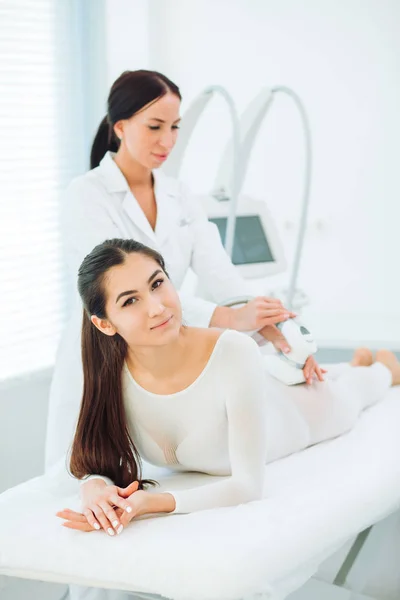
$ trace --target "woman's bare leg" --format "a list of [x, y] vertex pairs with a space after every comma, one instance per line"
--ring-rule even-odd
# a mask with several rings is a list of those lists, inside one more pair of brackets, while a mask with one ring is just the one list
[[350, 363], [351, 366], [367, 366], [365, 367], [371, 366], [374, 362], [374, 358], [373, 354], [371, 350], [367, 348], [359, 348], [355, 350], [355, 351], [352, 359]]
[[376, 361], [384, 365], [391, 371], [392, 377], [392, 385], [400, 385], [400, 363], [394, 353], [390, 351], [386, 350], [379, 350], [376, 354]]

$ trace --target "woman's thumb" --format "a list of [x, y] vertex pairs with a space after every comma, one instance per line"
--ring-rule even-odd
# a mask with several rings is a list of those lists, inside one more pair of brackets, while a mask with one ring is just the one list
[[287, 342], [285, 338], [281, 339], [276, 339], [272, 342], [276, 350], [280, 351], [285, 354], [288, 354], [291, 350], [291, 349]]
[[118, 493], [123, 497], [125, 497], [129, 496], [138, 490], [139, 486], [139, 481], [135, 481], [130, 484], [127, 487], [123, 488], [118, 487]]

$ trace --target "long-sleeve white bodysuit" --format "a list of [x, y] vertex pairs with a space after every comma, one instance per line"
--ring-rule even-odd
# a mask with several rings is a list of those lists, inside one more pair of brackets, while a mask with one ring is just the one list
[[185, 513], [217, 507], [234, 505], [261, 498], [265, 463], [305, 448], [309, 445], [340, 435], [353, 426], [362, 410], [383, 398], [391, 383], [391, 375], [388, 369], [379, 363], [369, 367], [344, 367], [335, 378], [324, 382], [315, 382], [310, 386], [302, 385], [289, 387], [275, 380], [265, 373], [262, 356], [256, 343], [246, 335], [228, 329], [221, 334], [206, 366], [200, 375], [189, 387], [175, 394], [161, 395], [146, 391], [136, 383], [125, 364], [122, 376], [125, 408], [130, 434], [140, 454], [147, 462], [176, 470], [205, 472], [214, 475], [227, 475], [225, 479], [196, 488], [172, 493], [176, 502], [175, 512]]

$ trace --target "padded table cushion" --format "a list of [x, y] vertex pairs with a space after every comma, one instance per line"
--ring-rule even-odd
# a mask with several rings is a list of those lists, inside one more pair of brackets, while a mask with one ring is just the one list
[[[265, 499], [240, 506], [199, 512], [187, 515], [165, 515], [137, 519], [119, 536], [111, 538], [103, 532], [83, 533], [63, 528], [53, 513], [65, 507], [78, 508], [77, 483], [56, 470], [7, 491], [0, 496], [0, 573], [12, 576], [158, 594], [178, 600], [235, 600], [261, 593], [271, 598], [278, 594], [283, 597], [298, 587], [316, 571], [320, 562], [358, 532], [396, 510], [400, 503], [400, 388], [393, 388], [383, 402], [365, 412], [354, 429], [347, 434], [266, 466]], [[174, 474], [154, 470], [146, 474], [157, 477], [163, 489], [178, 489], [203, 484], [213, 478], [199, 474]]]

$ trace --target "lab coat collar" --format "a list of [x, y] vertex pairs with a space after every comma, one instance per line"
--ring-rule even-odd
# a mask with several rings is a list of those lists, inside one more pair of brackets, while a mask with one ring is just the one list
[[107, 152], [100, 164], [100, 172], [107, 190], [111, 193], [120, 192], [125, 193], [123, 201], [123, 209], [129, 216], [136, 226], [154, 242], [161, 243], [166, 239], [171, 232], [171, 228], [174, 218], [171, 203], [171, 199], [179, 195], [179, 182], [173, 178], [167, 176], [159, 169], [153, 171], [154, 183], [154, 189], [157, 205], [157, 219], [155, 232], [153, 231], [147, 219], [138, 203], [134, 197], [124, 176], [116, 164], [113, 159], [113, 153]]
[[130, 190], [127, 182], [123, 174], [113, 159], [114, 153], [110, 152], [107, 152], [101, 161], [99, 167], [100, 175], [108, 192], [112, 193], [117, 192], [126, 192]]
[[154, 189], [157, 205], [157, 217], [155, 233], [159, 244], [161, 244], [171, 235], [176, 231], [175, 226], [178, 216], [177, 214], [175, 198], [179, 197], [180, 193], [180, 188], [179, 181], [166, 175], [159, 169], [153, 171], [154, 183]]

